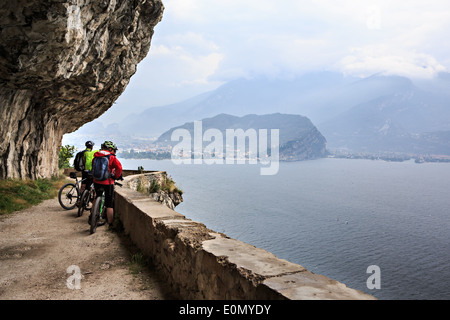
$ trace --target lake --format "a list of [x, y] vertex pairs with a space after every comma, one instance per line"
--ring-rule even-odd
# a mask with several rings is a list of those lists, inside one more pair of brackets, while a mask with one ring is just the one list
[[[119, 158], [125, 169], [136, 169], [141, 165], [146, 170], [165, 170], [183, 191], [184, 202], [175, 209], [190, 219], [204, 223], [209, 228], [271, 252], [279, 257], [301, 265], [314, 273], [323, 275], [383, 300], [410, 299], [450, 299], [450, 164], [441, 163], [387, 162], [379, 160], [326, 159], [298, 162], [281, 162], [278, 174], [271, 176], [260, 176], [260, 166], [248, 164], [240, 165], [176, 165], [169, 160], [132, 160]], [[368, 289], [366, 282], [371, 275], [366, 269], [373, 265], [380, 267], [381, 289]]]

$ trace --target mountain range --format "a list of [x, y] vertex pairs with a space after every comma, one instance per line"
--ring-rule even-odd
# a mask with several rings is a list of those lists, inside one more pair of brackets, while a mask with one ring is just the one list
[[363, 80], [338, 73], [330, 72], [320, 72], [308, 74], [292, 80], [273, 80], [264, 78], [254, 79], [238, 79], [227, 83], [212, 91], [178, 103], [160, 107], [152, 107], [139, 114], [133, 114], [126, 117], [119, 125], [127, 132], [133, 132], [139, 135], [147, 135], [158, 136], [169, 128], [191, 121], [211, 117], [223, 113], [238, 116], [243, 116], [249, 114], [269, 114], [273, 113], [298, 114], [308, 117], [313, 123], [318, 124], [331, 119], [352, 107], [379, 97], [395, 93], [402, 90], [409, 80], [398, 77], [386, 77], [378, 76]]
[[309, 118], [326, 139], [330, 149], [342, 149], [354, 152], [393, 152], [450, 154], [450, 89], [450, 74], [442, 73], [433, 79], [413, 80], [406, 77], [378, 74], [365, 78], [356, 78], [333, 72], [317, 72], [289, 80], [251, 79], [238, 79], [227, 83], [214, 90], [181, 102], [165, 106], [149, 108], [142, 113], [126, 116], [116, 130], [134, 137], [158, 137], [169, 129], [190, 122], [225, 114], [241, 117], [251, 114], [258, 115], [278, 113], [300, 115]]
[[[406, 78], [396, 78], [397, 88], [393, 93], [383, 95], [356, 105], [333, 118], [322, 123], [318, 124], [318, 128], [326, 137], [330, 148], [331, 147], [361, 152], [395, 152], [419, 154], [441, 154], [450, 155], [450, 142], [448, 138], [450, 134], [450, 82], [446, 77], [434, 80], [436, 85], [432, 86], [431, 80], [418, 86]], [[374, 79], [367, 79], [364, 81], [380, 81], [379, 76]]]
[[[267, 148], [271, 149], [272, 141], [272, 129], [279, 129], [279, 156], [281, 160], [294, 161], [321, 158], [327, 155], [326, 144], [326, 140], [308, 118], [298, 115], [278, 114], [256, 115], [253, 114], [240, 117], [225, 114], [221, 114], [211, 118], [201, 119], [202, 136], [209, 129], [215, 129], [220, 132], [223, 140], [228, 138], [225, 130], [230, 130], [234, 133], [241, 128], [243, 133], [250, 129], [255, 133], [254, 137], [255, 147], [258, 148], [258, 144], [260, 140], [266, 138]], [[195, 133], [195, 126], [192, 121], [181, 126], [172, 128], [161, 135], [156, 142], [156, 144], [169, 145], [175, 145], [179, 141], [172, 141], [172, 135], [176, 129], [185, 129], [190, 133], [190, 137], [194, 137]], [[224, 150], [215, 150], [215, 152], [225, 153], [226, 149], [226, 144], [232, 144], [236, 147], [235, 141], [225, 141], [220, 143]], [[245, 146], [249, 151], [251, 142], [252, 136], [249, 132], [245, 142]], [[267, 137], [258, 136], [261, 129], [267, 129]], [[191, 151], [194, 147], [194, 141], [191, 141]], [[259, 150], [259, 153], [263, 152], [268, 150]]]

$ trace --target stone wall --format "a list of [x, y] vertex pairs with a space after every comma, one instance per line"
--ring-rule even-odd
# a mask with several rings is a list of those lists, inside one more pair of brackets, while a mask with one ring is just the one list
[[154, 171], [140, 174], [135, 178], [131, 179], [127, 182], [127, 186], [132, 189], [146, 194], [151, 198], [165, 205], [171, 209], [173, 209], [183, 201], [182, 193], [176, 186], [174, 181], [169, 177], [165, 171]]
[[209, 229], [202, 223], [193, 221], [144, 194], [129, 188], [140, 175], [125, 177], [124, 188], [116, 188], [115, 207], [127, 235], [154, 264], [165, 277], [172, 288], [182, 299], [236, 299], [249, 300], [260, 299], [265, 300], [276, 299], [375, 299], [371, 296], [350, 288], [341, 283], [311, 272], [301, 266], [279, 258], [268, 252]]

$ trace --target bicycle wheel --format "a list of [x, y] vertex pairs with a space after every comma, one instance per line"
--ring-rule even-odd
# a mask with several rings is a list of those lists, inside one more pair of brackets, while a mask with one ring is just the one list
[[85, 209], [88, 204], [89, 200], [89, 190], [84, 190], [81, 196], [80, 203], [78, 209], [78, 217], [80, 217], [82, 216]]
[[104, 196], [99, 196], [101, 197], [97, 197], [93, 211], [91, 215], [90, 224], [90, 232], [91, 234], [95, 233], [97, 226], [99, 226], [99, 221], [102, 214], [105, 209], [104, 204]]
[[89, 192], [88, 201], [87, 199], [86, 206], [85, 210], [91, 210], [91, 206], [90, 206], [93, 202], [93, 201], [95, 198], [95, 192], [92, 188]]
[[79, 191], [74, 183], [66, 183], [59, 191], [58, 198], [59, 202], [62, 207], [63, 208], [67, 210], [71, 210], [75, 208], [79, 195]]

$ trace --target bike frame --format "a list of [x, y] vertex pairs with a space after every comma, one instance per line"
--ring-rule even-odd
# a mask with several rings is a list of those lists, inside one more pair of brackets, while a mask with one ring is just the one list
[[105, 192], [103, 191], [101, 196], [98, 198], [100, 198], [99, 211], [99, 215], [100, 217], [103, 212], [105, 208], [104, 209], [105, 196]]
[[[93, 201], [96, 197], [95, 196], [95, 192], [94, 183], [92, 183], [89, 187], [84, 190], [80, 197], [80, 200], [78, 208], [78, 217], [81, 217], [83, 214], [84, 210], [86, 210], [89, 203]], [[87, 197], [86, 195], [87, 192]]]
[[[96, 232], [97, 226], [101, 226], [98, 223], [100, 218], [106, 209], [105, 204], [105, 199], [106, 195], [104, 190], [101, 194], [102, 195], [97, 195], [95, 199], [95, 205], [93, 205], [93, 211], [91, 212], [90, 223], [91, 227], [90, 228], [90, 233], [92, 234]], [[106, 224], [107, 217], [105, 217], [105, 222]], [[104, 223], [100, 224], [103, 225]]]
[[[104, 189], [102, 193], [103, 194], [97, 196], [95, 201], [95, 205], [93, 207], [93, 211], [91, 214], [90, 222], [91, 226], [90, 230], [91, 234], [95, 233], [97, 227], [98, 221], [100, 217], [106, 209], [105, 204], [105, 199], [106, 195]], [[122, 186], [122, 184], [115, 182], [114, 185]], [[98, 201], [100, 201], [98, 204], [98, 210], [95, 209]], [[114, 191], [112, 195], [113, 199], [113, 204], [114, 202]], [[104, 218], [107, 220], [107, 217]]]
[[[70, 178], [75, 179], [75, 182], [73, 182], [67, 183], [60, 188], [58, 195], [58, 199], [62, 207], [67, 210], [71, 210], [74, 209], [81, 198], [82, 195], [80, 191], [80, 188], [81, 184], [87, 179], [81, 179], [79, 180], [76, 174], [76, 172], [71, 172], [69, 175]], [[67, 199], [70, 201], [70, 205], [68, 205], [64, 204], [65, 200], [63, 199]], [[75, 200], [75, 203], [72, 204], [72, 200]], [[73, 191], [71, 190], [75, 190], [76, 194], [76, 196]], [[69, 189], [65, 189], [69, 187]]]
[[79, 181], [77, 174], [76, 176], [76, 172], [75, 174], [71, 174], [70, 177], [74, 179], [75, 179], [75, 183], [76, 187], [78, 190], [79, 191], [80, 191], [81, 183], [82, 185], [83, 181], [87, 180], [87, 178], [83, 179], [80, 179]]

